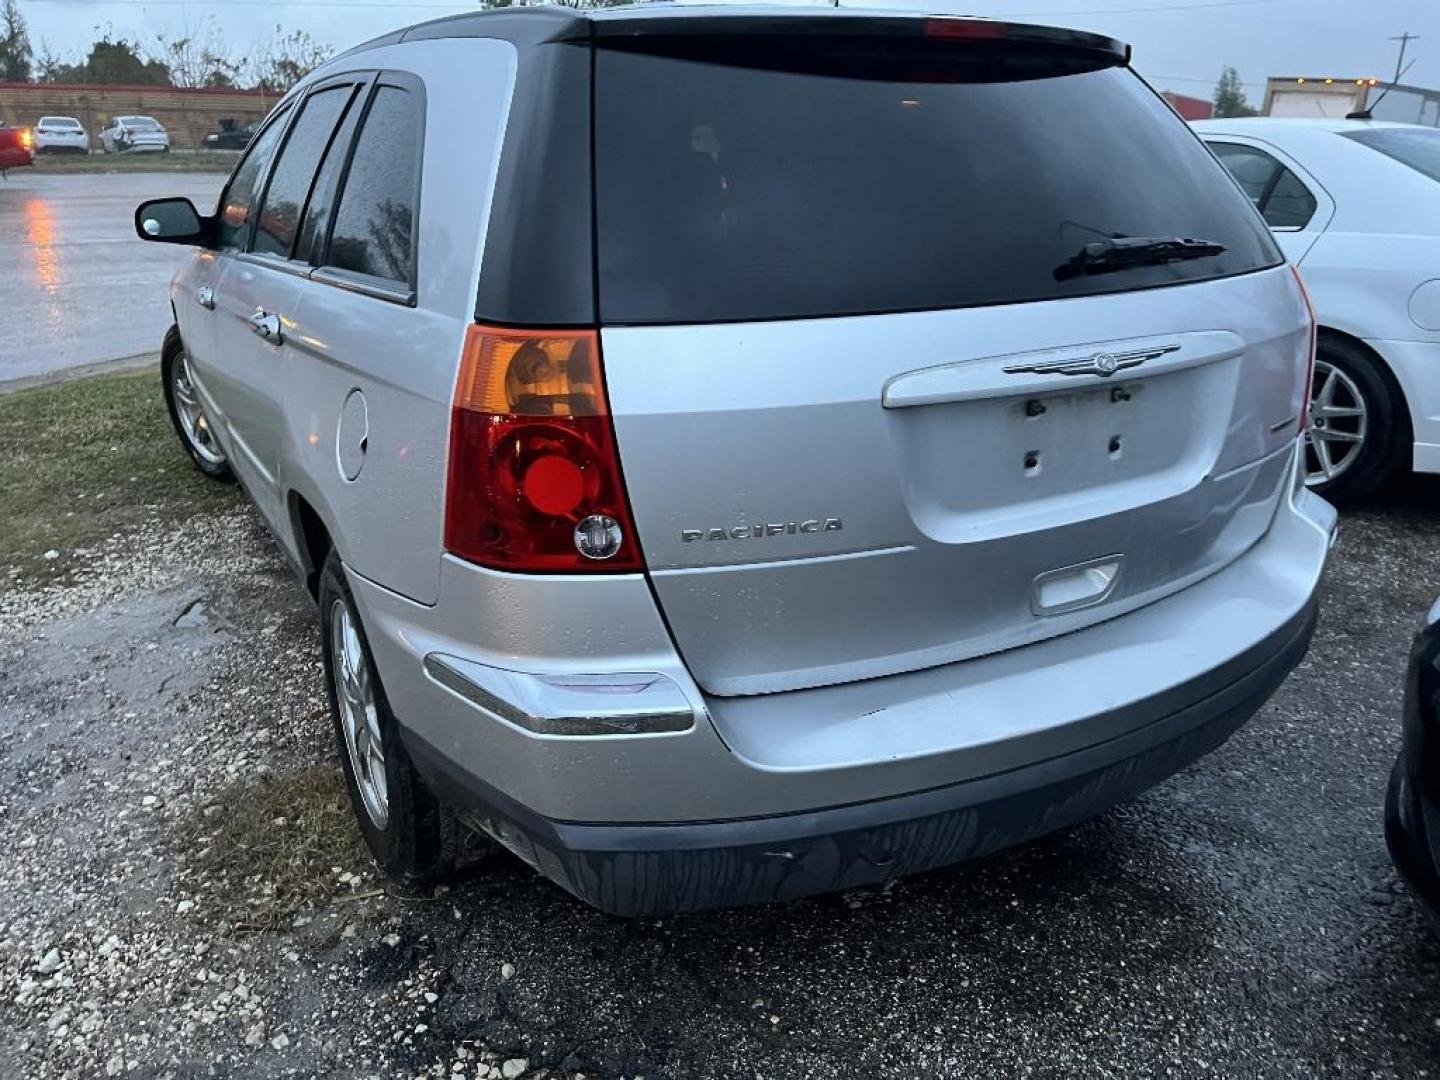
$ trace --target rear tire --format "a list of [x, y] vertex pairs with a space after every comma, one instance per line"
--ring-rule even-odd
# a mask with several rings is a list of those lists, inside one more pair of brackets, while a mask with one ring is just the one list
[[162, 377], [165, 400], [172, 424], [181, 443], [197, 469], [213, 479], [224, 481], [233, 480], [233, 473], [199, 402], [190, 373], [188, 356], [177, 330], [172, 327], [162, 347]]
[[1390, 482], [1406, 466], [1412, 452], [1413, 438], [1406, 401], [1394, 378], [1377, 355], [1355, 341], [1322, 334], [1317, 347], [1317, 369], [1311, 395], [1306, 452], [1307, 485], [1314, 491], [1336, 504], [1359, 502]]
[[394, 880], [409, 890], [424, 891], [452, 868], [454, 845], [440, 804], [413, 767], [399, 736], [397, 721], [390, 707], [337, 552], [332, 549], [326, 557], [320, 579], [318, 595], [327, 692], [336, 740], [350, 798], [359, 828], [378, 865]]

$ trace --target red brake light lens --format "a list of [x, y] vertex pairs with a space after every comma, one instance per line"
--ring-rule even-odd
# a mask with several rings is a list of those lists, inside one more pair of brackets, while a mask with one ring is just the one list
[[629, 509], [603, 382], [598, 334], [594, 331], [512, 330], [473, 325], [467, 333], [453, 407], [445, 521], [445, 549], [463, 558], [497, 569], [525, 572], [635, 572], [644, 566]]
[[1002, 23], [975, 19], [932, 17], [924, 21], [924, 34], [928, 37], [974, 40], [995, 40], [1007, 37], [1007, 27]]

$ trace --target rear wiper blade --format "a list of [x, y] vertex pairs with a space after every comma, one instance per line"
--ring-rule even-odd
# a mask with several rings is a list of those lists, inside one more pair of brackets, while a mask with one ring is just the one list
[[1087, 243], [1082, 249], [1054, 271], [1055, 279], [1063, 281], [1077, 276], [1104, 273], [1139, 265], [1150, 265], [1218, 255], [1226, 250], [1225, 245], [1210, 241], [1176, 237], [1116, 237]]

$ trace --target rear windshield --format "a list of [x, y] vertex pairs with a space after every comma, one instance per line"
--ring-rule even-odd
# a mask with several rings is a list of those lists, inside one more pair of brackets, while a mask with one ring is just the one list
[[60, 127], [77, 128], [81, 126], [78, 121], [72, 118], [64, 117], [41, 117], [39, 122], [41, 126]]
[[122, 117], [121, 122], [127, 127], [139, 130], [155, 130], [159, 129], [159, 123], [150, 117]]
[[1434, 180], [1440, 180], [1440, 131], [1420, 128], [1382, 128], [1342, 133], [1347, 137], [1398, 161]]
[[[774, 65], [742, 66], [703, 57], [601, 49], [596, 56], [595, 168], [600, 316], [606, 324], [729, 321], [948, 308], [1108, 293], [1234, 275], [1278, 264], [1281, 257], [1256, 214], [1223, 170], [1168, 108], [1129, 69], [1054, 61], [1005, 67], [888, 59], [884, 68], [853, 59], [852, 45], [814, 61], [809, 43]], [[1225, 252], [1194, 260], [1058, 278], [1055, 271], [1092, 241], [1119, 236], [1195, 238], [1224, 244]]]

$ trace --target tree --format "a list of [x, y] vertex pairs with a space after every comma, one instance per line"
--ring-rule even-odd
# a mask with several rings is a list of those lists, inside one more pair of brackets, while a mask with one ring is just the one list
[[94, 42], [85, 60], [77, 64], [63, 63], [48, 53], [42, 58], [41, 77], [44, 81], [62, 82], [165, 86], [171, 84], [170, 73], [165, 63], [155, 59], [143, 59], [136, 44], [122, 37], [112, 37], [113, 31], [107, 30], [102, 38]]
[[1214, 115], [1221, 118], [1253, 116], [1257, 114], [1257, 110], [1250, 106], [1246, 99], [1241, 79], [1236, 67], [1225, 67], [1217, 83], [1214, 94]]
[[0, 10], [0, 82], [7, 81], [23, 82], [31, 80], [33, 52], [25, 19], [19, 9], [17, 0], [4, 0]]
[[212, 16], [182, 27], [177, 33], [157, 32], [156, 38], [160, 47], [160, 58], [167, 68], [173, 85], [184, 88], [205, 87], [233, 87], [244, 64], [232, 55]]
[[271, 93], [285, 93], [311, 71], [329, 59], [333, 51], [331, 46], [319, 44], [307, 31], [297, 30], [287, 34], [277, 24], [274, 36], [257, 48], [251, 62], [251, 77], [254, 85]]

